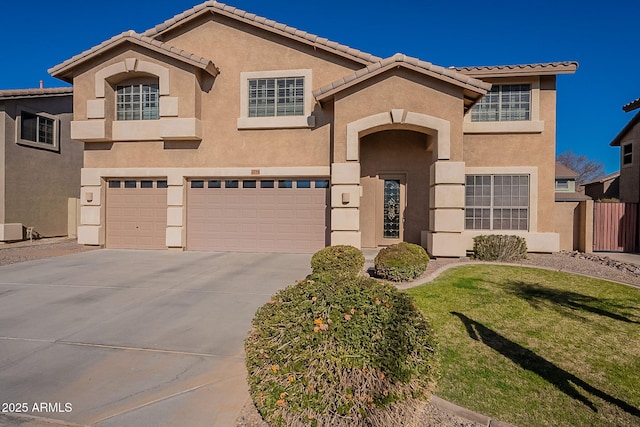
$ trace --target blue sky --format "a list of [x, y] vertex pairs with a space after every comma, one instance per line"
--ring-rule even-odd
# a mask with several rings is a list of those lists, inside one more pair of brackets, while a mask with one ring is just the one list
[[[607, 145], [635, 114], [622, 112], [621, 106], [640, 97], [640, 46], [637, 42], [637, 29], [640, 4], [637, 0], [594, 1], [544, 0], [525, 2], [494, 0], [487, 2], [412, 0], [385, 2], [357, 0], [324, 0], [316, 2], [295, 2], [291, 0], [227, 0], [228, 4], [382, 57], [399, 52], [443, 66], [495, 65], [577, 60], [580, 64], [577, 74], [558, 76], [558, 101], [557, 152], [572, 150], [603, 162], [608, 173], [618, 170], [619, 149]], [[197, 4], [200, 0], [110, 0], [105, 2], [80, 0], [53, 2], [49, 0], [2, 1], [0, 12], [4, 41], [0, 56], [0, 89], [37, 87], [41, 79], [47, 87], [66, 86], [47, 74], [47, 69], [119, 33], [131, 29], [141, 32]]]

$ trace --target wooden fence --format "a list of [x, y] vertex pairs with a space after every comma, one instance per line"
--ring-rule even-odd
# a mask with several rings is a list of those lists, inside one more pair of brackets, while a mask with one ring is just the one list
[[602, 203], [596, 202], [594, 205], [594, 213], [593, 222], [594, 226], [593, 241], [593, 251], [637, 252], [638, 246], [638, 203]]

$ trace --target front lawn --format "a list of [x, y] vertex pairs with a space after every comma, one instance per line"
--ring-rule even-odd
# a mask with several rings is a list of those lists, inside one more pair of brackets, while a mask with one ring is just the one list
[[409, 290], [420, 308], [432, 323], [440, 343], [441, 371], [436, 394], [443, 398], [496, 419], [522, 426], [640, 426], [640, 289], [581, 276], [530, 268], [489, 265], [472, 265], [449, 270], [430, 283]]

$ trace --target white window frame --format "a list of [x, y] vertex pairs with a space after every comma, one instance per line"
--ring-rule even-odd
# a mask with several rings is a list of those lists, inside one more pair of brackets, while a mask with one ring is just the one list
[[[16, 111], [15, 128], [15, 142], [20, 145], [35, 147], [58, 152], [59, 150], [59, 141], [60, 137], [59, 132], [59, 126], [60, 120], [54, 115], [43, 112], [39, 112], [35, 110], [23, 107], [18, 107]], [[45, 118], [53, 121], [53, 143], [51, 144], [37, 141], [33, 141], [22, 138], [22, 113], [25, 112], [34, 115], [38, 118]]]
[[[315, 126], [314, 116], [311, 115], [313, 110], [312, 81], [312, 69], [296, 69], [294, 70], [258, 71], [240, 73], [240, 110], [237, 125], [238, 129], [258, 129], [281, 128], [309, 128]], [[249, 80], [262, 79], [274, 79], [291, 78], [293, 77], [302, 77], [304, 80], [304, 111], [303, 115], [281, 116], [257, 117], [249, 117]]]
[[[490, 200], [488, 205], [481, 204], [477, 205], [468, 205], [465, 199], [465, 231], [491, 231], [502, 232], [504, 231], [527, 232], [531, 230], [531, 219], [532, 201], [531, 192], [532, 179], [530, 175], [520, 173], [516, 174], [510, 173], [474, 174], [468, 172], [465, 176], [465, 184], [468, 176], [479, 177], [487, 177], [490, 181], [489, 185], [490, 193], [486, 197]], [[527, 177], [527, 197], [527, 205], [509, 205], [501, 206], [495, 204], [495, 194], [496, 186], [495, 179], [498, 177], [507, 177], [505, 176], [514, 177]], [[495, 211], [501, 209], [513, 209], [518, 210], [527, 209], [527, 223], [526, 228], [494, 228], [494, 219]], [[473, 209], [488, 210], [488, 228], [481, 228], [471, 227], [467, 228], [466, 223], [468, 218], [466, 212], [467, 209]]]
[[[117, 84], [115, 88], [115, 121], [160, 120], [160, 93], [159, 84], [155, 82], [151, 83], [147, 82], [135, 83], [125, 83], [123, 84]], [[131, 96], [139, 95], [139, 100], [137, 103], [138, 109], [137, 113], [140, 117], [136, 119], [119, 118], [120, 112], [119, 106], [126, 103], [124, 101], [120, 103], [119, 98], [121, 96], [120, 91], [123, 88], [137, 88], [139, 92], [128, 94]], [[154, 109], [156, 114], [153, 117], [145, 118], [145, 104], [149, 104], [151, 102], [144, 100], [145, 95], [154, 95], [156, 99], [154, 100], [156, 105]], [[146, 87], [155, 89], [155, 93], [145, 93], [144, 88]], [[130, 104], [134, 104], [134, 101], [127, 103]], [[128, 95], [123, 93], [122, 96]], [[123, 113], [127, 111], [124, 109]]]
[[530, 85], [531, 90], [530, 95], [530, 115], [529, 120], [511, 121], [488, 121], [484, 122], [480, 121], [476, 122], [471, 122], [471, 109], [464, 116], [463, 130], [465, 134], [482, 134], [491, 133], [495, 134], [504, 133], [540, 133], [544, 131], [544, 121], [540, 120], [540, 77], [533, 77], [528, 79], [518, 78], [487, 78], [486, 81], [495, 85], [513, 85], [526, 84]]
[[[517, 121], [531, 121], [531, 92], [531, 84], [525, 83], [516, 84], [511, 83], [509, 84], [494, 84], [490, 91], [471, 109], [470, 113], [472, 122], [494, 122]], [[489, 105], [495, 108], [487, 109], [483, 115], [484, 110], [480, 111], [479, 109], [491, 96], [495, 96], [498, 101]], [[517, 110], [516, 113], [517, 118], [509, 117], [505, 117], [511, 109], [509, 108], [513, 103], [520, 104], [524, 107]], [[502, 98], [506, 95], [512, 96], [516, 94], [523, 96], [529, 96], [526, 102], [521, 100], [515, 101], [508, 100], [506, 101]], [[505, 88], [512, 88], [518, 86], [521, 90], [514, 91], [512, 90], [506, 91]], [[485, 119], [485, 116], [495, 116], [496, 119]], [[478, 119], [474, 120], [474, 115], [478, 116]], [[528, 89], [521, 89], [525, 87]]]

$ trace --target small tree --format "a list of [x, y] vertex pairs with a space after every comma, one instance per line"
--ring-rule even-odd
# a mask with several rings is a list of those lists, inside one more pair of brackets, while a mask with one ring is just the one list
[[600, 178], [606, 175], [604, 165], [599, 161], [591, 159], [584, 155], [579, 155], [571, 151], [565, 151], [557, 156], [557, 162], [561, 163], [574, 171], [579, 175], [576, 181], [579, 184], [583, 184]]

